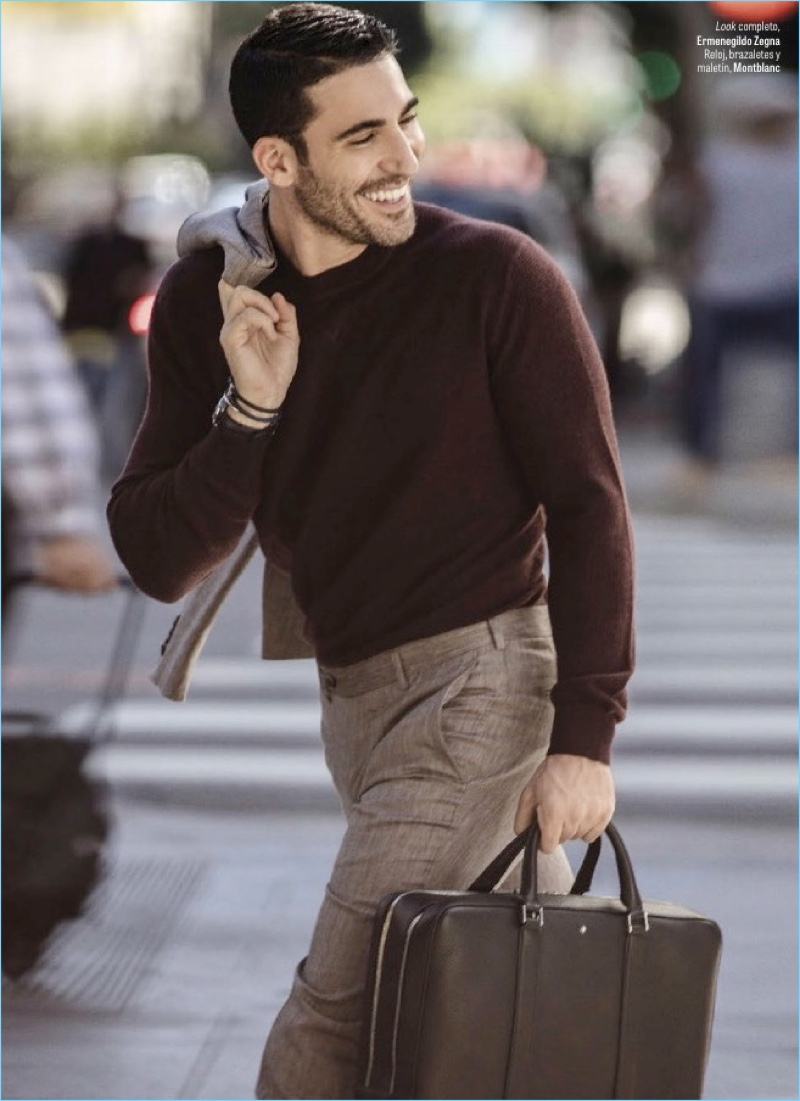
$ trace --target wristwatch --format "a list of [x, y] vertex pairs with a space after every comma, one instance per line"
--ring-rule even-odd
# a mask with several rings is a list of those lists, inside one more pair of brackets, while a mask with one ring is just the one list
[[[225, 422], [234, 423], [231, 418], [226, 416], [227, 409], [231, 407], [232, 403], [229, 399], [227, 389], [220, 398], [212, 414], [212, 425], [218, 427]], [[243, 425], [238, 426], [251, 431], [247, 426]]]

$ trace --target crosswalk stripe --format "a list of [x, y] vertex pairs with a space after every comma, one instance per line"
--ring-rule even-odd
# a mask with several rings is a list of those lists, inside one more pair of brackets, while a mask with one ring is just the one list
[[733, 571], [745, 565], [750, 573], [767, 572], [767, 567], [780, 566], [791, 572], [796, 564], [796, 548], [790, 543], [778, 545], [742, 545], [734, 543], [723, 545], [716, 541], [707, 543], [686, 544], [669, 541], [665, 539], [644, 540], [637, 537], [635, 549], [636, 562], [644, 566], [657, 565], [661, 569], [685, 573], [686, 565], [708, 570], [711, 566]]
[[653, 761], [617, 760], [614, 767], [617, 790], [622, 802], [627, 792], [635, 792], [640, 796], [655, 797], [668, 791], [676, 802], [689, 797], [732, 802], [731, 810], [735, 809], [734, 801], [738, 796], [747, 799], [767, 796], [796, 802], [798, 791], [798, 772], [796, 764], [783, 761], [727, 760], [723, 769], [714, 762], [701, 764], [695, 757], [677, 758]]
[[683, 742], [708, 740], [708, 744], [731, 750], [744, 743], [751, 742], [766, 753], [772, 744], [779, 743], [793, 751], [797, 744], [797, 709], [792, 705], [763, 707], [729, 706], [653, 705], [649, 706], [633, 701], [629, 716], [619, 730], [617, 744], [632, 748], [637, 739], [643, 742], [649, 739], [679, 745]]
[[673, 631], [679, 629], [688, 631], [707, 630], [712, 626], [719, 631], [735, 632], [741, 635], [745, 632], [768, 630], [771, 626], [784, 631], [797, 628], [797, 613], [790, 605], [766, 609], [759, 607], [746, 608], [734, 605], [706, 606], [701, 604], [685, 605], [674, 603], [648, 607], [638, 606], [636, 614], [636, 623], [639, 629], [650, 631], [655, 638], [660, 631]]
[[772, 693], [797, 693], [797, 662], [766, 661], [753, 654], [750, 661], [716, 661], [689, 662], [676, 660], [652, 665], [641, 664], [631, 683], [631, 689], [641, 694], [670, 692], [679, 696], [681, 692], [702, 693], [710, 698], [728, 693], [740, 696], [756, 693], [762, 696]]
[[[158, 738], [185, 737], [231, 739], [238, 735], [257, 735], [266, 739], [277, 736], [318, 735], [320, 724], [320, 708], [318, 703], [297, 701], [268, 703], [255, 699], [247, 702], [231, 702], [208, 700], [176, 704], [158, 700], [125, 700], [113, 706], [108, 714], [109, 724], [118, 737]], [[73, 735], [83, 730], [95, 713], [91, 705], [80, 704], [66, 710], [59, 718], [59, 729]]]
[[785, 547], [791, 545], [791, 537], [781, 529], [765, 532], [733, 527], [710, 516], [661, 515], [650, 513], [638, 512], [634, 518], [634, 526], [638, 539], [649, 539], [664, 542], [671, 540], [681, 546], [701, 549], [710, 545], [717, 545], [723, 548], [745, 546], [752, 548], [754, 552]]
[[677, 584], [670, 586], [664, 583], [659, 583], [658, 587], [641, 588], [636, 604], [644, 608], [668, 603], [690, 604], [700, 601], [713, 606], [729, 602], [737, 606], [754, 606], [763, 608], [766, 620], [771, 607], [793, 606], [796, 613], [796, 600], [792, 600], [792, 592], [784, 582], [758, 582], [757, 590], [745, 595], [742, 585], [725, 583], [703, 585], [697, 584]]
[[670, 544], [665, 540], [644, 543], [639, 538], [635, 546], [635, 563], [640, 571], [652, 570], [662, 574], [670, 574], [684, 578], [694, 576], [695, 571], [713, 573], [722, 571], [741, 576], [767, 576], [772, 572], [779, 571], [789, 578], [796, 575], [796, 549], [790, 543], [785, 547], [776, 548], [732, 545], [726, 546], [716, 543], [705, 546]]
[[200, 660], [193, 675], [191, 688], [207, 690], [234, 688], [278, 688], [283, 691], [290, 690], [301, 690], [316, 694], [319, 689], [319, 680], [314, 660], [290, 661], [266, 661], [259, 659], [235, 659], [219, 658]]
[[[670, 628], [663, 631], [651, 631], [639, 639], [637, 681], [672, 684], [679, 688], [687, 682], [726, 686], [732, 675], [740, 686], [749, 682], [779, 686], [791, 687], [797, 676], [797, 636], [789, 632], [735, 634], [719, 632], [688, 633]], [[263, 691], [265, 701], [274, 693], [285, 695], [317, 696], [319, 682], [314, 662], [273, 662], [256, 659], [217, 659], [199, 662], [193, 677], [190, 692], [201, 692], [244, 690]]]
[[292, 751], [274, 751], [267, 754], [235, 747], [212, 747], [200, 754], [190, 755], [181, 750], [133, 746], [111, 746], [97, 752], [89, 761], [92, 772], [113, 782], [129, 781], [161, 781], [179, 785], [203, 782], [224, 785], [236, 784], [249, 785], [257, 784], [331, 786], [330, 776], [321, 754]]
[[[119, 743], [129, 739], [158, 742], [167, 750], [176, 740], [193, 744], [207, 743], [235, 747], [237, 737], [266, 745], [277, 738], [304, 739], [320, 747], [320, 706], [309, 703], [272, 703], [268, 705], [258, 701], [227, 703], [216, 701], [188, 702], [178, 705], [157, 701], [128, 700], [116, 705], [109, 717]], [[797, 708], [789, 705], [758, 706], [650, 705], [633, 701], [628, 718], [620, 728], [617, 743], [627, 750], [646, 750], [649, 742], [673, 747], [705, 741], [711, 746], [728, 750], [750, 744], [764, 753], [777, 749], [792, 752], [797, 743]], [[59, 728], [68, 734], [83, 730], [91, 710], [85, 705], [79, 705], [62, 714]]]
[[[96, 754], [90, 763], [94, 774], [114, 783], [161, 783], [177, 787], [200, 784], [248, 787], [293, 785], [330, 791], [332, 783], [322, 756], [288, 751], [268, 755], [247, 750], [238, 751], [217, 747], [201, 755], [191, 756], [178, 750], [158, 751], [148, 747], [112, 746]], [[655, 797], [667, 790], [676, 798], [696, 797], [716, 801], [769, 794], [784, 799], [797, 799], [797, 768], [795, 764], [747, 759], [729, 761], [724, 769], [686, 757], [644, 763], [629, 759], [616, 761], [615, 772], [620, 799], [624, 800], [626, 793]]]
[[650, 664], [657, 660], [668, 660], [686, 658], [690, 655], [703, 659], [711, 657], [718, 659], [724, 655], [733, 658], [748, 656], [754, 659], [760, 659], [768, 655], [783, 658], [789, 665], [788, 658], [796, 654], [798, 649], [798, 636], [796, 631], [780, 630], [739, 633], [734, 632], [706, 631], [687, 632], [682, 630], [663, 629], [656, 632], [646, 632], [640, 637], [637, 649], [639, 664]]

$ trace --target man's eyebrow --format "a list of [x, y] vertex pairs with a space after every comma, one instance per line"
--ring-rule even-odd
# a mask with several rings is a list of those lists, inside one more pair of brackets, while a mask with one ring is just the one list
[[[385, 125], [386, 119], [368, 119], [355, 124], [338, 134], [334, 139], [336, 141], [342, 141], [347, 139], [362, 131], [369, 130], [379, 129]], [[408, 101], [401, 113], [401, 118], [405, 116], [419, 104], [419, 98], [415, 96]]]

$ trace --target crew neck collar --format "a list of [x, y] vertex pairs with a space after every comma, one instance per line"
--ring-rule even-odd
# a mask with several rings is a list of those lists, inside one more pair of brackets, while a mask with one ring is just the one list
[[401, 246], [387, 247], [369, 244], [356, 258], [312, 276], [303, 275], [295, 266], [272, 237], [277, 261], [277, 274], [287, 290], [296, 290], [305, 295], [322, 295], [357, 285], [372, 277]]

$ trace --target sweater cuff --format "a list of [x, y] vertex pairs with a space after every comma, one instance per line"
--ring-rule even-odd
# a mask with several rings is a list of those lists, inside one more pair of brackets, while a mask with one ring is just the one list
[[264, 429], [253, 429], [238, 423], [223, 415], [217, 424], [212, 425], [212, 432], [217, 440], [222, 439], [232, 439], [238, 441], [239, 446], [245, 445], [266, 447], [274, 435], [275, 427]]
[[601, 711], [594, 706], [575, 704], [560, 704], [556, 708], [548, 755], [564, 754], [581, 756], [610, 765], [612, 742], [615, 734], [616, 722], [614, 717]]

